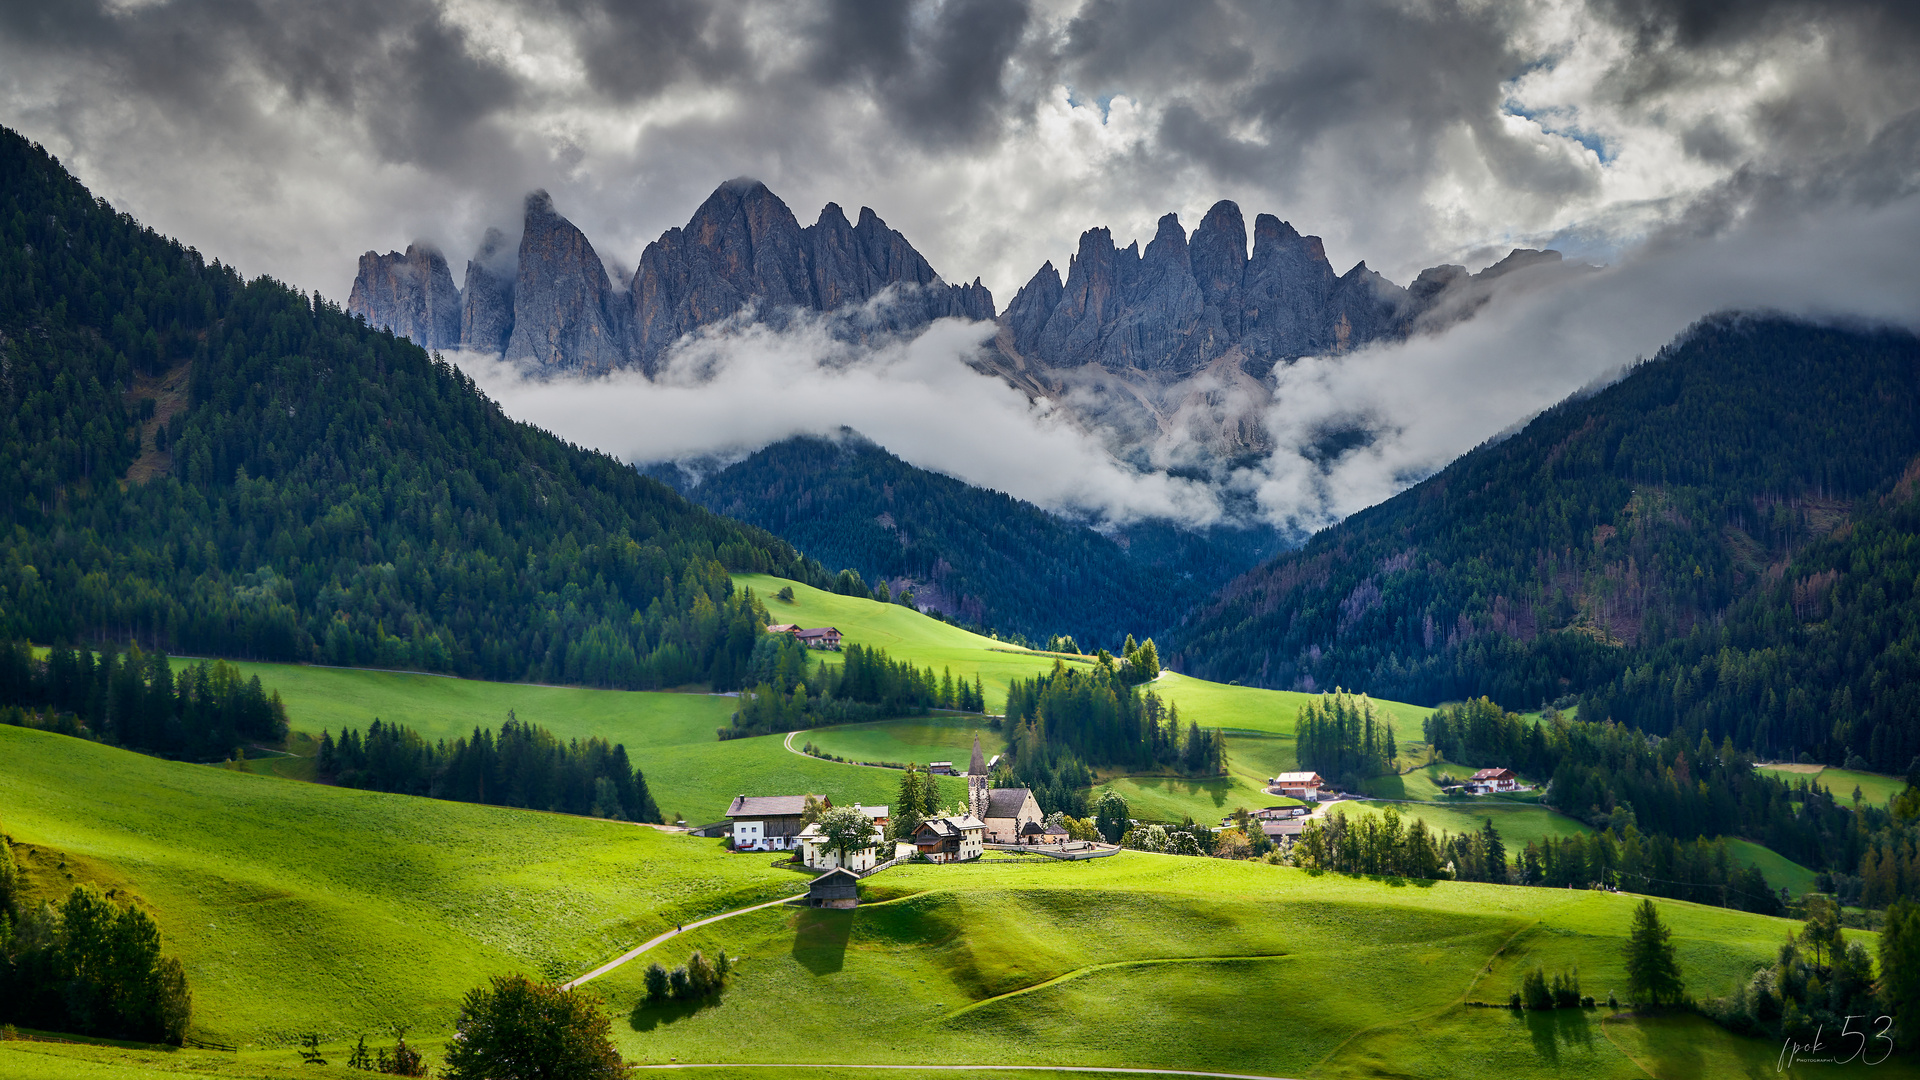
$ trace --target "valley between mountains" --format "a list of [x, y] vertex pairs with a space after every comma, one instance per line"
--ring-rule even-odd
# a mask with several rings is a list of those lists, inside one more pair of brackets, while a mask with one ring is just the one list
[[[1126, 393], [1142, 412], [1083, 406], [1120, 458], [1142, 451], [1204, 378], [1261, 381], [1285, 363], [1467, 320], [1503, 277], [1579, 272], [1525, 251], [1476, 275], [1442, 266], [1402, 290], [1360, 266], [1337, 276], [1318, 242], [1275, 218], [1219, 203], [1189, 235], [1171, 215], [1142, 252], [1090, 229], [1063, 279], [1049, 264], [1003, 309], [978, 285], [951, 286], [875, 215], [829, 208], [807, 228], [762, 184], [728, 182], [619, 282], [544, 193], [529, 198], [519, 247], [491, 236], [457, 287], [438, 253], [368, 254], [347, 306], [236, 271], [113, 210], [36, 144], [0, 135], [0, 1024], [0, 1074], [12, 1077], [354, 1076], [375, 1059], [447, 1066], [470, 992], [510, 974], [575, 1005], [621, 1061], [715, 1075], [921, 1076], [930, 1062], [1019, 1077], [1062, 1067], [1292, 1077], [1841, 1075], [1857, 1066], [1781, 1062], [1780, 1043], [1870, 1013], [1890, 1054], [1873, 1075], [1913, 1076], [1920, 999], [1920, 341], [1907, 331], [1738, 312], [1711, 314], [1658, 354], [1311, 538], [1258, 526], [1082, 521], [921, 468], [852, 431], [794, 435], [724, 461], [624, 462], [512, 419], [438, 350], [481, 347], [550, 377], [661, 370], [688, 335], [835, 313], [853, 341], [955, 318], [996, 325], [984, 372], [1040, 397]], [[789, 897], [795, 900], [690, 929], [567, 996], [556, 988], [674, 927]], [[1261, 436], [1224, 425], [1192, 471], [1224, 470]]]

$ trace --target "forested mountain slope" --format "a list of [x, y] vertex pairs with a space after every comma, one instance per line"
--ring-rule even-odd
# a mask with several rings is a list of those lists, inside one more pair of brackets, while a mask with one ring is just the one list
[[1149, 638], [1176, 624], [1187, 609], [1254, 560], [1232, 546], [1192, 532], [1175, 541], [1156, 532], [1126, 546], [1088, 527], [1061, 519], [1032, 504], [909, 464], [849, 431], [836, 440], [804, 435], [774, 444], [684, 490], [689, 497], [718, 512], [772, 531], [830, 566], [855, 568], [870, 585], [884, 580], [895, 593], [911, 587], [916, 604], [973, 624], [1044, 641], [1056, 634], [1070, 634], [1084, 648], [1117, 648], [1128, 634]]
[[1297, 689], [1342, 685], [1397, 699], [1432, 702], [1485, 693], [1517, 707], [1592, 691], [1582, 717], [1628, 719], [1657, 734], [1680, 722], [1764, 754], [1808, 754], [1836, 762], [1857, 753], [1881, 769], [1902, 771], [1920, 747], [1920, 712], [1910, 700], [1915, 677], [1913, 461], [1920, 452], [1920, 342], [1907, 332], [1819, 327], [1772, 317], [1720, 316], [1704, 322], [1610, 388], [1552, 409], [1510, 439], [1474, 451], [1424, 483], [1327, 531], [1230, 584], [1179, 635], [1173, 663], [1194, 675]]
[[215, 263], [111, 210], [34, 144], [0, 130], [0, 636], [49, 641], [91, 639], [233, 656], [406, 667], [480, 676], [643, 687], [707, 680], [726, 688], [752, 649], [757, 617], [732, 591], [727, 570], [765, 570], [805, 577], [812, 570], [785, 541], [710, 513], [619, 462], [508, 419], [458, 371], [325, 301]]

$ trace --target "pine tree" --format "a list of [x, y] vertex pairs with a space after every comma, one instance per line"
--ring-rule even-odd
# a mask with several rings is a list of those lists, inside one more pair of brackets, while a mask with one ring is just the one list
[[920, 824], [923, 801], [918, 763], [910, 763], [902, 776], [896, 799], [896, 805], [891, 814], [891, 824], [895, 840], [909, 838]]
[[1653, 901], [1646, 898], [1634, 911], [1632, 927], [1626, 949], [1626, 963], [1630, 991], [1636, 1004], [1655, 1006], [1676, 1003], [1681, 1000], [1684, 987], [1669, 929], [1662, 924]]
[[1489, 881], [1502, 882], [1506, 880], [1507, 858], [1503, 844], [1489, 816], [1481, 832], [1485, 847], [1486, 859], [1485, 873]]

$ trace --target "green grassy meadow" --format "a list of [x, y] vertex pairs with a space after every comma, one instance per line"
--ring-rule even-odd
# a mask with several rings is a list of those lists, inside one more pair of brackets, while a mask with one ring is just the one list
[[[719, 742], [714, 731], [727, 725], [736, 702], [733, 697], [695, 693], [656, 693], [497, 683], [393, 672], [248, 662], [235, 665], [283, 695], [295, 733], [288, 746], [294, 757], [264, 756], [244, 762], [245, 772], [309, 780], [314, 740], [322, 730], [363, 729], [376, 717], [408, 725], [433, 740], [470, 734], [475, 726], [498, 727], [511, 709], [520, 720], [541, 724], [565, 739], [597, 735], [626, 745], [665, 815], [681, 814], [695, 824], [717, 821], [734, 795], [801, 792], [824, 794], [839, 802], [886, 803], [897, 788], [897, 774], [807, 758], [784, 750], [781, 735]], [[956, 797], [964, 790], [959, 781], [949, 781]]]
[[384, 1032], [390, 1025], [444, 1026], [457, 997], [487, 974], [510, 970], [578, 972], [677, 921], [797, 890], [797, 877], [756, 857], [727, 855], [716, 841], [665, 834], [643, 826], [341, 789], [167, 761], [28, 729], [0, 727], [0, 819], [18, 847], [35, 899], [62, 896], [79, 881], [134, 896], [153, 910], [169, 949], [182, 955], [194, 993], [196, 1031], [219, 1041], [252, 1044], [285, 1042], [298, 1032]]
[[[1618, 960], [1632, 898], [1598, 893], [1368, 880], [1271, 866], [1129, 853], [1084, 864], [1025, 859], [960, 866], [898, 866], [864, 886], [873, 902], [853, 912], [775, 908], [700, 929], [662, 947], [661, 960], [677, 964], [695, 947], [740, 957], [737, 980], [719, 1000], [699, 1006], [639, 1007], [641, 964], [631, 964], [589, 985], [606, 997], [622, 1049], [632, 1060], [918, 1063], [937, 1045], [937, 1060], [1011, 1066], [1053, 1064], [1250, 1071], [1280, 1076], [1379, 1075], [1452, 1075], [1465, 1066], [1410, 1067], [1437, 1046], [1493, 1055], [1513, 1077], [1565, 1075], [1570, 1062], [1595, 1075], [1637, 1076], [1625, 1046], [1671, 1041], [1594, 1015], [1565, 1039], [1514, 1038], [1529, 1022], [1462, 1002], [1505, 997], [1524, 963], [1578, 964], [1592, 992], [1624, 983]], [[428, 1049], [444, 1040], [460, 993], [495, 972], [576, 973], [670, 924], [797, 890], [804, 880], [758, 856], [727, 856], [718, 844], [620, 823], [352, 791], [152, 758], [26, 729], [0, 728], [0, 816], [15, 841], [36, 899], [88, 880], [154, 910], [167, 949], [185, 962], [196, 1000], [196, 1035], [242, 1044], [239, 1055], [11, 1043], [0, 1046], [0, 1076], [116, 1080], [165, 1076], [328, 1076], [336, 1070], [297, 1067], [291, 1041], [303, 1031], [321, 1031], [337, 1064], [354, 1033], [377, 1039], [401, 1023]], [[1695, 905], [1661, 902], [1692, 986], [1718, 994], [1770, 956], [1789, 923]], [[1685, 1032], [1700, 1060], [1759, 1061], [1766, 1055], [1714, 1028]]]
[[[1600, 1010], [1547, 1018], [1546, 1038], [1502, 1009], [1465, 1009], [1465, 1000], [1505, 1000], [1526, 967], [1579, 965], [1585, 986], [1599, 997], [1626, 982], [1619, 955], [1633, 897], [1449, 883], [1403, 884], [1264, 866], [1128, 853], [1092, 863], [895, 868], [868, 886], [882, 900], [852, 912], [771, 910], [706, 929], [681, 946], [743, 957], [736, 983], [718, 1003], [701, 1009], [639, 1007], [639, 972], [626, 968], [603, 979], [624, 1051], [635, 1061], [751, 1060], [909, 1062], [938, 1045], [941, 1061], [1195, 1069], [1286, 1076], [1478, 1076], [1490, 1056], [1511, 1076], [1644, 1075], [1602, 1024]], [[1695, 905], [1661, 902], [1689, 978], [1701, 993], [1719, 993], [1769, 958], [1788, 923]], [[1703, 1060], [1762, 1060], [1764, 1051], [1705, 1024], [1683, 1029]], [[844, 1023], [884, 1009], [886, 1024]], [[1640, 1041], [1669, 1042], [1658, 1030]]]
[[1905, 778], [1829, 767], [1785, 766], [1762, 766], [1757, 767], [1775, 772], [1788, 782], [1796, 785], [1804, 780], [1829, 791], [1842, 803], [1850, 803], [1856, 786], [1861, 792], [1864, 803], [1871, 805], [1884, 805], [1905, 788]]

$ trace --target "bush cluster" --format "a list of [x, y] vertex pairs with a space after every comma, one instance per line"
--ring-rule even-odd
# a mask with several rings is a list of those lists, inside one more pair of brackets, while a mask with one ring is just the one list
[[723, 950], [717, 961], [709, 962], [700, 950], [695, 950], [685, 964], [669, 970], [657, 961], [649, 964], [644, 976], [645, 1004], [656, 1005], [671, 1001], [700, 1001], [721, 993], [732, 970], [731, 962]]

